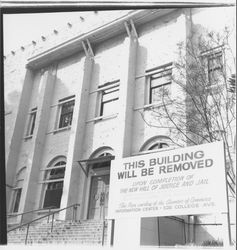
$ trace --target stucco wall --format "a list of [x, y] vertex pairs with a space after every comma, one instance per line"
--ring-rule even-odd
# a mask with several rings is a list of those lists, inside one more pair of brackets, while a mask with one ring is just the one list
[[[85, 159], [90, 157], [93, 152], [100, 147], [105, 146], [109, 146], [114, 148], [116, 141], [116, 131], [118, 127], [117, 120], [116, 116], [112, 118], [108, 119], [103, 119], [96, 121], [92, 120], [99, 116], [98, 109], [98, 104], [99, 92], [94, 92], [99, 86], [112, 81], [116, 80], [120, 80], [122, 72], [120, 68], [123, 63], [124, 59], [123, 52], [123, 45], [124, 35], [120, 36], [107, 41], [95, 48], [94, 64], [90, 89], [88, 110], [84, 140], [84, 146], [83, 150]], [[119, 111], [119, 106], [117, 106], [117, 110], [112, 111], [116, 115]], [[115, 138], [115, 140], [111, 140], [111, 138]]]
[[[145, 141], [154, 136], [163, 135], [174, 138], [178, 141], [176, 137], [175, 131], [166, 128], [173, 125], [166, 119], [161, 119], [157, 113], [153, 112], [148, 108], [143, 107], [148, 104], [147, 96], [144, 93], [148, 92], [145, 74], [146, 70], [161, 66], [168, 63], [173, 63], [177, 60], [178, 52], [178, 45], [181, 41], [185, 43], [186, 35], [186, 26], [184, 12], [180, 11], [176, 11], [168, 15], [163, 17], [159, 20], [154, 21], [139, 28], [139, 42], [137, 62], [136, 66], [137, 70], [136, 74], [137, 78], [136, 81], [134, 109], [135, 109], [134, 115], [133, 134], [133, 153], [138, 152]], [[172, 98], [176, 98], [179, 94], [180, 89], [175, 82], [172, 82], [171, 91]], [[172, 74], [175, 74], [174, 69]]]
[[56, 32], [54, 31], [48, 34], [41, 34], [45, 39], [38, 37], [34, 42], [27, 44], [22, 44], [21, 48], [12, 48], [12, 52], [8, 54], [4, 54], [4, 92], [5, 114], [5, 143], [6, 159], [7, 159], [12, 136], [15, 124], [16, 116], [26, 70], [25, 67], [27, 63], [27, 59], [33, 56], [81, 34], [97, 28], [132, 11], [130, 10], [120, 10], [116, 11], [111, 11], [97, 12], [92, 11], [79, 13], [77, 18], [68, 23], [65, 23], [65, 27], [55, 27]]

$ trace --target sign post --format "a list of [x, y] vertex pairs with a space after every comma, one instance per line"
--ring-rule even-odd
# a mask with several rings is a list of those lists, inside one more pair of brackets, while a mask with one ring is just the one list
[[226, 189], [225, 187], [226, 192], [226, 196], [227, 210], [226, 212], [222, 212], [223, 226], [223, 243], [224, 247], [229, 247], [231, 244], [231, 232], [230, 221], [229, 206], [228, 193], [227, 176], [226, 159], [225, 152], [225, 143], [224, 146], [224, 159], [225, 179]]
[[216, 142], [212, 143], [183, 148], [176, 149], [174, 150], [157, 152], [148, 154], [114, 160], [112, 163], [111, 168], [109, 203], [109, 213], [108, 218], [113, 219], [135, 217], [173, 216], [182, 215], [194, 215], [218, 213], [223, 213], [228, 214], [228, 199], [227, 192], [223, 142]]

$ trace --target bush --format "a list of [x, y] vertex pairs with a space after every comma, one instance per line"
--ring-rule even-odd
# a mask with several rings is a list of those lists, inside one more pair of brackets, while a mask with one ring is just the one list
[[203, 246], [223, 246], [223, 242], [219, 240], [207, 240], [203, 242], [202, 245]]

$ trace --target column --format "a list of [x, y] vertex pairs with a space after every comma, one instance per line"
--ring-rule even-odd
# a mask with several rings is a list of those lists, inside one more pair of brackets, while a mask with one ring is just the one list
[[[67, 162], [64, 180], [64, 185], [62, 197], [61, 202], [61, 208], [66, 207], [76, 203], [78, 203], [78, 199], [83, 196], [84, 186], [85, 179], [86, 177], [84, 173], [81, 169], [77, 161], [81, 159], [83, 150], [83, 141], [88, 107], [89, 93], [91, 79], [94, 62], [94, 60], [92, 56], [87, 55], [85, 59], [84, 66], [84, 73], [82, 82], [78, 84], [78, 89], [75, 101], [74, 111], [72, 124], [70, 134], [69, 144], [68, 149]], [[60, 219], [71, 219], [72, 209], [68, 210], [65, 210], [60, 213]], [[82, 213], [82, 206], [80, 206], [77, 215], [78, 219]]]

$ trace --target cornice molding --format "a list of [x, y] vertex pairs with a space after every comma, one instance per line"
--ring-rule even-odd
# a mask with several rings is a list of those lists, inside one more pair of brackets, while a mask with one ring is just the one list
[[60, 60], [69, 56], [73, 54], [78, 53], [84, 50], [82, 45], [84, 41], [89, 40], [92, 45], [94, 46], [108, 39], [120, 34], [126, 33], [126, 31], [124, 23], [128, 21], [132, 21], [136, 27], [150, 21], [165, 15], [175, 10], [176, 9], [159, 9], [155, 10], [144, 10], [132, 11], [125, 15], [115, 20], [97, 28], [86, 33], [78, 35], [73, 38], [66, 41], [48, 49], [29, 58], [28, 58], [26, 67], [32, 69], [38, 69], [47, 66], [55, 61]]

